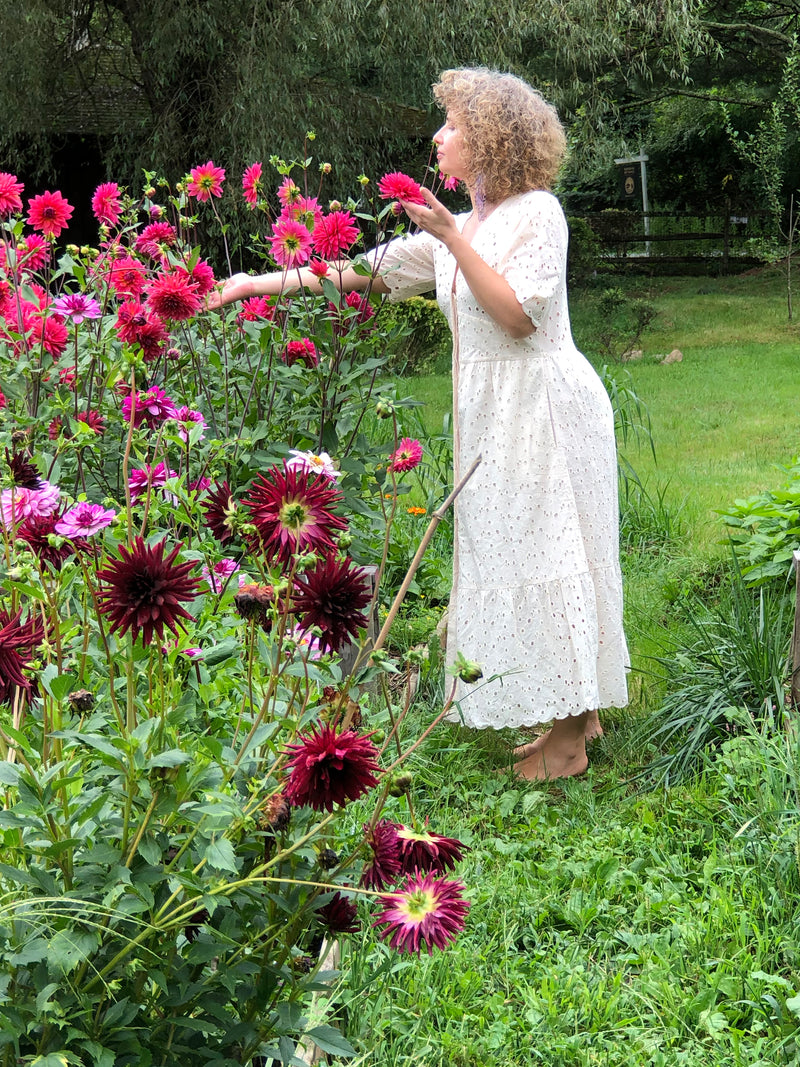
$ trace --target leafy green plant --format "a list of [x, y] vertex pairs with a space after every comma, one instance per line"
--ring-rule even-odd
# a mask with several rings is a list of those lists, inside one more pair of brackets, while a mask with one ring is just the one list
[[789, 467], [781, 467], [787, 476], [783, 486], [776, 490], [763, 492], [743, 500], [736, 500], [730, 508], [720, 512], [728, 530], [728, 535], [735, 550], [742, 573], [751, 585], [780, 582], [786, 578], [794, 553], [800, 546], [800, 459], [795, 459]]

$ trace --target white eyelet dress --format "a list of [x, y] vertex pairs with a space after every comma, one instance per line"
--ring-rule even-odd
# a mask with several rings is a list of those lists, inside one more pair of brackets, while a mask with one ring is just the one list
[[573, 343], [569, 321], [566, 284], [567, 224], [557, 199], [546, 191], [531, 191], [504, 200], [479, 227], [471, 244], [480, 257], [507, 280], [537, 329], [526, 339], [513, 339], [478, 305], [446, 247], [426, 233], [396, 239], [382, 248], [379, 269], [394, 301], [435, 289], [453, 334], [454, 444], [455, 483], [481, 453], [482, 461], [456, 501], [454, 577], [448, 620], [448, 662], [458, 652], [482, 665], [483, 679], [476, 685], [458, 684], [456, 720], [478, 728], [531, 726], [598, 708], [626, 705], [628, 656], [622, 624], [622, 584], [619, 557], [617, 460], [611, 403], [599, 376]]

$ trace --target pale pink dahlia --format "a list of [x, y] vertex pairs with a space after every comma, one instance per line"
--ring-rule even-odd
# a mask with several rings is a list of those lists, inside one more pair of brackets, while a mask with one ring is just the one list
[[73, 539], [93, 536], [111, 524], [117, 515], [113, 509], [105, 509], [100, 505], [85, 502], [81, 502], [63, 514], [54, 527], [56, 534]]

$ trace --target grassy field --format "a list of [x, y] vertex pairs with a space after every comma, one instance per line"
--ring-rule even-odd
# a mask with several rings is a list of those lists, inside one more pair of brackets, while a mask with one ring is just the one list
[[[778, 274], [765, 272], [731, 279], [668, 279], [635, 282], [632, 291], [656, 305], [658, 315], [642, 338], [643, 360], [619, 366], [649, 410], [658, 463], [643, 448], [628, 455], [642, 478], [664, 490], [664, 516], [674, 521], [672, 536], [625, 553], [626, 627], [634, 655], [631, 708], [603, 716], [607, 735], [592, 746], [587, 777], [550, 786], [519, 783], [506, 772], [515, 735], [440, 727], [415, 754], [413, 800], [416, 816], [471, 847], [459, 870], [473, 904], [467, 929], [451, 950], [418, 960], [394, 957], [367, 932], [344, 948], [349, 976], [334, 998], [338, 1020], [360, 1051], [355, 1063], [377, 1067], [640, 1067], [768, 1067], [800, 1064], [800, 937], [795, 912], [800, 883], [800, 754], [796, 737], [768, 720], [762, 730], [748, 721], [705, 762], [701, 774], [667, 790], [639, 772], [653, 753], [639, 732], [642, 717], [664, 692], [652, 660], [685, 624], [685, 602], [711, 582], [724, 550], [716, 509], [780, 482], [779, 464], [789, 462], [797, 449], [797, 327], [787, 323], [784, 284]], [[401, 384], [421, 402], [429, 431], [437, 433], [450, 406], [450, 378], [434, 376]], [[573, 320], [578, 343], [595, 360], [596, 290], [573, 296]], [[418, 725], [438, 706], [436, 692], [423, 692]], [[677, 347], [684, 353], [681, 363], [663, 366], [657, 358]], [[389, 817], [408, 820], [405, 800], [396, 800]]]

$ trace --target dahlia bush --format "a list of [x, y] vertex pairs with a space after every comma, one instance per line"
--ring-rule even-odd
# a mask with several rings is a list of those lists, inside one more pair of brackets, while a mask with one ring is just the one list
[[[91, 198], [99, 233], [92, 247], [59, 245], [75, 208], [56, 190], [29, 199], [15, 175], [0, 174], [0, 897], [0, 1064], [289, 1064], [302, 1037], [341, 1057], [354, 1052], [333, 1026], [308, 1024], [308, 1002], [320, 983], [320, 945], [367, 925], [400, 953], [444, 948], [463, 928], [469, 904], [454, 871], [465, 847], [415, 820], [403, 764], [422, 738], [407, 736], [408, 702], [382, 705], [371, 682], [394, 667], [370, 626], [389, 560], [390, 530], [408, 472], [420, 476], [424, 445], [402, 434], [403, 406], [379, 377], [394, 337], [375, 328], [370, 293], [344, 299], [331, 281], [343, 256], [355, 256], [400, 226], [399, 216], [362, 182], [357, 197], [324, 206], [309, 167], [277, 161], [271, 189], [261, 162], [248, 166], [239, 189], [211, 159], [190, 171], [174, 190], [151, 173], [140, 197], [108, 181]], [[270, 270], [312, 263], [325, 295], [249, 300], [220, 314], [203, 310], [216, 274], [195, 241], [198, 223], [213, 224], [224, 196], [239, 196], [254, 214], [253, 244]], [[396, 174], [380, 185], [384, 196], [403, 195], [416, 184]], [[343, 815], [354, 801], [371, 815], [354, 820]]]

